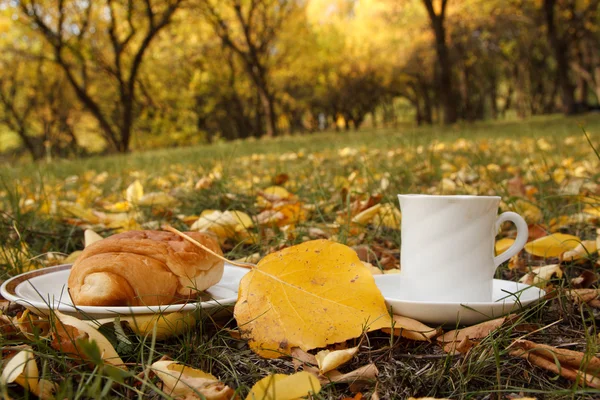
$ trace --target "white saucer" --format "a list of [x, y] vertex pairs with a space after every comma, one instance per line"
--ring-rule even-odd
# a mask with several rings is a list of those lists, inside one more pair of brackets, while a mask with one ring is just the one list
[[452, 326], [461, 325], [472, 325], [490, 319], [497, 318], [508, 313], [516, 311], [541, 299], [546, 295], [545, 291], [537, 287], [510, 281], [494, 279], [493, 284], [493, 301], [487, 302], [457, 303], [429, 301], [418, 301], [402, 298], [402, 293], [397, 293], [402, 280], [402, 274], [391, 274], [389, 275], [374, 275], [375, 280], [386, 301], [387, 306], [392, 308], [393, 313], [412, 318], [424, 323], [437, 326], [442, 325]]
[[0, 288], [0, 293], [5, 299], [22, 305], [37, 314], [48, 314], [50, 309], [58, 310], [64, 313], [82, 318], [96, 319], [113, 317], [117, 315], [147, 314], [194, 310], [198, 308], [207, 309], [215, 309], [220, 307], [234, 304], [237, 299], [237, 294], [240, 280], [250, 270], [225, 263], [224, 273], [220, 282], [205, 291], [211, 299], [206, 301], [158, 306], [138, 306], [134, 307], [120, 306], [108, 307], [86, 306], [74, 307], [67, 290], [67, 282], [72, 264], [68, 264], [34, 270], [18, 275], [4, 282]]

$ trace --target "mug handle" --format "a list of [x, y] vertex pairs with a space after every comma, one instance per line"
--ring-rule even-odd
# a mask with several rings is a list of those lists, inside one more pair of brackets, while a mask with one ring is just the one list
[[518, 214], [514, 212], [504, 212], [498, 216], [495, 225], [495, 232], [498, 232], [502, 223], [506, 221], [513, 222], [517, 228], [517, 236], [514, 243], [505, 251], [494, 258], [494, 263], [496, 267], [518, 253], [525, 245], [528, 239], [528, 226], [525, 220]]

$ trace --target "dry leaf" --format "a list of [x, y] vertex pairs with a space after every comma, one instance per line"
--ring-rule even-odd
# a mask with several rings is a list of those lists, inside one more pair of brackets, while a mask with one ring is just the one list
[[520, 279], [519, 282], [524, 284], [537, 286], [542, 288], [546, 286], [553, 277], [555, 276], [560, 279], [563, 275], [563, 272], [559, 264], [550, 264], [552, 265], [543, 266], [534, 268]]
[[597, 281], [597, 277], [594, 271], [587, 270], [583, 270], [581, 274], [576, 277], [571, 279], [571, 286], [574, 288], [588, 288]]
[[539, 238], [530, 242], [525, 245], [524, 249], [529, 253], [536, 256], [548, 258], [553, 257], [557, 257], [567, 251], [574, 249], [582, 240], [576, 236], [560, 233], [553, 233], [553, 234]]
[[231, 399], [235, 392], [231, 388], [220, 381], [213, 375], [200, 370], [185, 366], [174, 361], [157, 361], [152, 364], [151, 369], [164, 384], [163, 390], [170, 396], [177, 398], [183, 397], [187, 400], [203, 399], [210, 400], [227, 400]]
[[317, 361], [315, 356], [297, 347], [291, 349], [291, 353], [292, 361], [294, 365], [295, 371], [301, 366], [306, 365], [310, 366], [311, 365], [317, 365]]
[[84, 247], [87, 247], [94, 243], [98, 241], [103, 240], [103, 239], [104, 238], [94, 231], [90, 229], [86, 229], [84, 232]]
[[346, 246], [325, 240], [315, 240], [281, 250], [265, 257], [248, 273], [242, 278], [234, 314], [244, 338], [248, 339], [252, 349], [263, 357], [273, 358], [289, 354], [292, 347], [299, 347], [306, 351], [360, 336], [365, 331], [379, 329], [390, 324], [384, 299], [371, 274], [363, 265], [354, 251]]
[[395, 336], [401, 336], [408, 339], [419, 341], [428, 341], [439, 333], [438, 329], [432, 328], [416, 320], [398, 315], [393, 314], [393, 321], [389, 321], [392, 325], [381, 330], [389, 334], [393, 328]]
[[352, 348], [332, 351], [328, 350], [323, 350], [317, 353], [315, 356], [319, 369], [320, 373], [323, 374], [337, 368], [342, 365], [351, 360], [358, 351], [359, 347], [358, 346]]
[[35, 340], [37, 335], [40, 337], [46, 337], [50, 331], [50, 324], [47, 317], [41, 317], [32, 313], [28, 310], [25, 310], [12, 319], [12, 324], [19, 329], [19, 330], [28, 340]]
[[558, 374], [567, 379], [595, 388], [600, 388], [600, 358], [580, 352], [539, 344], [525, 340], [516, 340], [511, 346], [510, 355], [523, 358], [535, 365]]
[[439, 398], [425, 397], [417, 398], [411, 397], [407, 399], [410, 400], [450, 400], [452, 399], [444, 398]]
[[335, 370], [329, 372], [321, 379], [326, 383], [340, 383], [353, 384], [359, 382], [371, 382], [376, 378], [378, 374], [378, 368], [372, 363], [347, 373], [340, 373], [339, 371]]
[[305, 371], [301, 371], [292, 375], [276, 374], [266, 376], [255, 384], [246, 398], [246, 400], [294, 400], [308, 396], [310, 393], [319, 394], [321, 387], [319, 380], [313, 375]]
[[359, 213], [352, 218], [352, 222], [355, 223], [362, 225], [365, 225], [371, 222], [371, 221], [378, 213], [381, 207], [381, 204], [377, 204]]
[[563, 253], [559, 256], [559, 259], [562, 263], [563, 261], [570, 262], [581, 260], [588, 259], [591, 254], [597, 253], [598, 249], [597, 247], [596, 240], [584, 240], [571, 250], [567, 251]]
[[598, 299], [600, 296], [600, 289], [574, 289], [572, 290], [566, 291], [566, 295], [569, 299], [577, 304], [588, 303]]
[[4, 366], [0, 378], [1, 382], [5, 385], [9, 383], [15, 382], [27, 390], [36, 393], [38, 388], [39, 373], [32, 348], [29, 346], [24, 346], [18, 350], [18, 351]]
[[456, 341], [444, 343], [442, 347], [445, 352], [451, 354], [466, 354], [476, 343], [470, 340], [468, 336], [466, 336], [460, 341]]
[[90, 323], [87, 323], [72, 316], [63, 314], [58, 311], [54, 311], [56, 318], [54, 329], [51, 335], [52, 339], [52, 345], [55, 349], [69, 353], [75, 354], [83, 358], [83, 352], [79, 349], [80, 341], [96, 342], [103, 360], [108, 363], [123, 369], [127, 369], [120, 357], [109, 341]]
[[199, 218], [189, 229], [204, 232], [210, 232], [216, 235], [219, 239], [223, 240], [229, 238], [235, 238], [236, 236], [240, 236], [244, 237], [248, 235], [248, 229], [252, 227], [254, 224], [251, 218], [245, 213], [241, 211], [234, 211], [234, 210], [222, 212], [217, 210], [206, 210], [200, 214]]
[[487, 321], [468, 327], [447, 332], [443, 335], [437, 338], [438, 343], [442, 344], [445, 351], [449, 353], [465, 353], [474, 345], [476, 340], [487, 337], [490, 333], [504, 325], [508, 321], [510, 321], [515, 316], [511, 314], [503, 317]]
[[[139, 336], [154, 335], [154, 329], [157, 340], [163, 340], [173, 336], [177, 336], [187, 331], [191, 327], [195, 326], [196, 319], [193, 313], [171, 312], [173, 313], [164, 313], [144, 315], [140, 315], [128, 317], [119, 317], [118, 321], [127, 323], [132, 330]], [[95, 322], [100, 325], [116, 322], [115, 318], [101, 319]]]
[[132, 184], [130, 184], [126, 190], [125, 195], [126, 200], [130, 203], [135, 204], [141, 199], [144, 194], [144, 190], [143, 186], [139, 180], [135, 180]]
[[136, 205], [140, 206], [155, 207], [170, 207], [178, 203], [178, 200], [174, 197], [164, 192], [151, 192], [140, 197], [137, 201]]

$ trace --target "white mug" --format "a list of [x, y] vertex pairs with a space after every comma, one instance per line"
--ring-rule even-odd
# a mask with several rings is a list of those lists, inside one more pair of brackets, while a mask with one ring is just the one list
[[[398, 289], [404, 298], [416, 301], [451, 302], [467, 303], [492, 301], [493, 279], [497, 266], [519, 252], [527, 242], [528, 234], [528, 225], [521, 216], [513, 212], [507, 212], [497, 215], [500, 197], [496, 196], [452, 196], [408, 194], [398, 195], [402, 214], [401, 227], [401, 285]], [[513, 245], [499, 256], [494, 256], [495, 237], [500, 226], [505, 221], [511, 221], [517, 226], [517, 236]]]

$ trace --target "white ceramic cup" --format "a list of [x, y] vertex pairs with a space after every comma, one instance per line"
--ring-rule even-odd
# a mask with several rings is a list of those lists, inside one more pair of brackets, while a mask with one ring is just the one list
[[[452, 196], [407, 194], [398, 196], [402, 213], [401, 228], [401, 285], [398, 289], [404, 298], [416, 301], [449, 302], [471, 303], [492, 301], [493, 279], [497, 266], [519, 252], [527, 242], [528, 234], [528, 225], [521, 216], [513, 212], [507, 212], [497, 215], [500, 197], [496, 196]], [[495, 237], [503, 221], [511, 221], [517, 226], [517, 236], [513, 245], [499, 256], [494, 256]]]

